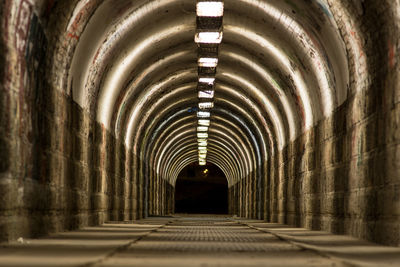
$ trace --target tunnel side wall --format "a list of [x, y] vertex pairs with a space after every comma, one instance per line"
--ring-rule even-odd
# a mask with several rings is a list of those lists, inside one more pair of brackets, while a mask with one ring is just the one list
[[[52, 10], [52, 5], [36, 8], [30, 0], [12, 1], [0, 1], [1, 26], [0, 60], [0, 240], [13, 240], [19, 237], [29, 237], [101, 223], [106, 220], [129, 220], [146, 216], [145, 206], [152, 191], [145, 194], [144, 174], [138, 174], [135, 167], [143, 164], [117, 138], [94, 120], [73, 100], [68, 88], [56, 86], [69, 69], [65, 62], [74, 55], [71, 43], [77, 43], [80, 37], [64, 33], [76, 1], [59, 1], [57, 10]], [[271, 159], [271, 169], [266, 173], [263, 198], [257, 198], [259, 187], [254, 174], [250, 174], [231, 187], [229, 195], [234, 202], [230, 209], [233, 214], [250, 218], [265, 218], [272, 221], [348, 234], [389, 245], [400, 245], [400, 147], [400, 86], [398, 14], [394, 15], [399, 2], [367, 0], [356, 9], [353, 4], [358, 1], [337, 0], [329, 2], [349, 53], [350, 84], [348, 90], [348, 99], [328, 118], [320, 122], [288, 145]], [[158, 190], [149, 206], [160, 214], [173, 214], [173, 187], [165, 182], [150, 189]], [[339, 17], [345, 12], [350, 12], [354, 21], [355, 32], [347, 32]], [[354, 64], [361, 61], [358, 57], [365, 57], [367, 73], [357, 72]], [[366, 54], [355, 55], [350, 53], [352, 43], [356, 43]], [[359, 30], [362, 39], [354, 39]]]
[[[257, 177], [255, 172], [250, 172], [247, 176], [242, 179], [228, 188], [228, 210], [229, 214], [241, 217], [256, 219], [266, 219], [267, 214], [268, 210], [266, 207], [266, 201], [265, 197], [265, 186], [260, 185], [257, 181], [261, 177]], [[259, 194], [259, 191], [264, 191]]]
[[[340, 234], [347, 234], [387, 245], [400, 246], [400, 103], [399, 29], [399, 20], [398, 3], [391, 1], [366, 1], [359, 3], [348, 1], [328, 1], [347, 48], [350, 72], [350, 81], [347, 100], [334, 111], [333, 115], [319, 122], [312, 128], [290, 143], [274, 157], [273, 169], [267, 176], [270, 185], [266, 187], [268, 198], [266, 202], [269, 212], [265, 218], [270, 221], [284, 223], [316, 230], [324, 230]], [[351, 14], [353, 26], [349, 29], [344, 20], [344, 13]], [[356, 42], [361, 54], [353, 55], [351, 46]]]
[[[346, 234], [388, 245], [400, 246], [400, 95], [399, 65], [393, 57], [391, 45], [384, 45], [373, 50], [374, 54], [369, 56], [369, 67], [372, 71], [361, 89], [354, 93], [334, 112], [333, 116], [321, 121], [314, 127], [295, 140], [279, 153], [277, 170], [279, 174], [274, 176], [270, 189], [270, 207], [273, 221], [319, 230], [324, 230], [341, 234]], [[386, 35], [388, 43], [397, 43], [398, 30], [393, 26], [391, 34]], [[350, 86], [354, 89], [355, 81]]]
[[[377, 111], [373, 104], [376, 94], [381, 91], [375, 90], [355, 97], [340, 108], [333, 117], [321, 122], [313, 129], [303, 135], [281, 152], [281, 158], [279, 166], [279, 176], [275, 181], [275, 185], [271, 190], [271, 195], [278, 196], [270, 202], [278, 204], [270, 207], [277, 222], [286, 223], [296, 226], [342, 234], [348, 234], [365, 239], [389, 245], [400, 245], [400, 173], [400, 142], [398, 130], [400, 126], [400, 106], [398, 102], [391, 110], [381, 106]], [[365, 108], [361, 113], [360, 120], [355, 123], [349, 123], [354, 112], [358, 112], [360, 100]]]
[[[54, 232], [75, 229], [83, 226], [100, 224], [106, 220], [127, 220], [137, 218], [135, 193], [138, 189], [131, 177], [126, 175], [133, 172], [125, 167], [127, 155], [135, 156], [126, 150], [125, 146], [99, 124], [90, 119], [84, 111], [66, 95], [59, 91], [44, 85], [33, 100], [31, 95], [22, 95], [17, 91], [10, 89], [2, 91], [2, 124], [0, 128], [1, 135], [0, 210], [0, 240], [13, 240], [19, 237], [32, 237]], [[26, 121], [26, 113], [13, 112], [20, 106], [33, 111], [30, 118]]]
[[245, 178], [229, 188], [229, 213], [243, 217], [256, 219], [259, 212], [265, 220], [318, 230], [323, 230], [338, 234], [345, 234], [391, 246], [400, 246], [400, 108], [398, 71], [389, 73], [384, 82], [373, 83], [369, 88], [355, 94], [336, 110], [332, 116], [324, 120], [289, 144], [271, 160], [271, 168], [265, 180], [265, 198], [257, 199], [250, 179]]
[[124, 220], [135, 219], [139, 217], [137, 202], [138, 183], [134, 175], [132, 162], [135, 156], [124, 144], [97, 122], [68, 95], [66, 88], [57, 88], [56, 82], [60, 76], [65, 75], [65, 69], [53, 76], [49, 66], [56, 68], [68, 55], [65, 49], [57, 49], [59, 34], [62, 33], [74, 6], [74, 2], [60, 4], [53, 17], [58, 23], [52, 23], [44, 18], [49, 17], [52, 6], [36, 7], [29, 1], [7, 1], [0, 2], [0, 14], [8, 14], [1, 17], [0, 38], [0, 241], [14, 240], [20, 237], [34, 237], [50, 233], [78, 228], [83, 226], [100, 224], [106, 220]]
[[[342, 1], [328, 1], [348, 52], [350, 76], [346, 101], [336, 108], [332, 115], [320, 121], [313, 127], [291, 142], [271, 159], [270, 168], [266, 174], [264, 187], [266, 191], [264, 203], [258, 203], [255, 207], [267, 207], [262, 214], [266, 221], [284, 223], [316, 230], [324, 230], [339, 234], [346, 234], [387, 245], [400, 246], [400, 106], [399, 25], [398, 3], [391, 1], [366, 1], [362, 2]], [[245, 178], [230, 188], [230, 212], [242, 217], [257, 218], [254, 214], [255, 201], [259, 202], [251, 191], [249, 181]], [[350, 14], [353, 25], [349, 29], [344, 14]], [[353, 54], [355, 43], [360, 54]]]

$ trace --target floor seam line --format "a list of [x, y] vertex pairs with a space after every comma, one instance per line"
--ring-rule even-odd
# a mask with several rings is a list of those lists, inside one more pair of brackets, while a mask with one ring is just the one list
[[305, 245], [300, 242], [297, 242], [285, 237], [277, 233], [275, 233], [266, 229], [260, 229], [256, 227], [249, 225], [245, 223], [237, 222], [240, 224], [245, 225], [252, 229], [258, 230], [258, 231], [270, 234], [276, 237], [280, 240], [287, 242], [302, 249], [310, 251], [322, 257], [327, 258], [333, 261], [338, 262], [345, 265], [346, 266], [353, 267], [357, 267], [362, 266], [337, 257], [333, 256], [328, 253], [325, 253], [315, 248], [312, 248]]
[[77, 265], [77, 267], [92, 267], [97, 265], [98, 264], [103, 262], [108, 259], [112, 257], [119, 252], [121, 252], [128, 249], [130, 246], [142, 240], [152, 234], [165, 227], [172, 222], [170, 222], [169, 220], [169, 222], [148, 232], [147, 234], [143, 235], [136, 239], [131, 241], [124, 245], [118, 247], [114, 249], [108, 253], [103, 257], [100, 259], [80, 265]]

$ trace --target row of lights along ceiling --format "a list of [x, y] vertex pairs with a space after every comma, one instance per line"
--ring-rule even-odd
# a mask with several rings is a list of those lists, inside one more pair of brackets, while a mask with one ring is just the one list
[[197, 88], [199, 101], [197, 115], [198, 120], [197, 127], [198, 157], [199, 165], [206, 165], [207, 156], [208, 132], [210, 125], [211, 110], [214, 106], [213, 98], [214, 98], [215, 79], [216, 69], [218, 62], [218, 47], [222, 40], [223, 33], [222, 28], [222, 21], [224, 9], [224, 3], [221, 1], [197, 1], [196, 7], [197, 21], [197, 28], [195, 36], [195, 41], [198, 45], [198, 81]]

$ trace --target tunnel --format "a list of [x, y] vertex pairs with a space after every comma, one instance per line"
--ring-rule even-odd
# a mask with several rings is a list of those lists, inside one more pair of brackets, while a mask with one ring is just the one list
[[[2, 0], [0, 4], [0, 240], [0, 266], [56, 266], [51, 255], [70, 247], [69, 266], [126, 266], [119, 254], [126, 253], [133, 262], [145, 266], [229, 265], [248, 266], [322, 266], [336, 261], [357, 266], [372, 260], [371, 264], [400, 263], [400, 0], [394, 0], [45, 0]], [[78, 245], [103, 246], [89, 251], [99, 253], [96, 257], [80, 258]], [[293, 255], [305, 255], [301, 264], [281, 251], [271, 252], [279, 247], [292, 248]], [[307, 255], [315, 252], [324, 256], [313, 263]], [[156, 241], [166, 247], [148, 248]], [[188, 255], [195, 255], [196, 261], [190, 262]], [[259, 256], [245, 258], [253, 252]], [[172, 251], [171, 258], [162, 257]]]

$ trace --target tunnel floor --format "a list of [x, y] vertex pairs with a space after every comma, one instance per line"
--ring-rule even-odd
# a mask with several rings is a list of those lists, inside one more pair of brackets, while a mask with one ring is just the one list
[[96, 266], [258, 266], [400, 266], [400, 248], [382, 246], [346, 236], [333, 235], [323, 231], [312, 231], [301, 228], [295, 228], [279, 224], [268, 223], [258, 220], [248, 220], [223, 216], [192, 215], [190, 216], [156, 217], [130, 222], [111, 222], [95, 227], [88, 227], [80, 230], [55, 234], [42, 239], [21, 239], [17, 242], [2, 244], [0, 251], [0, 266]]

